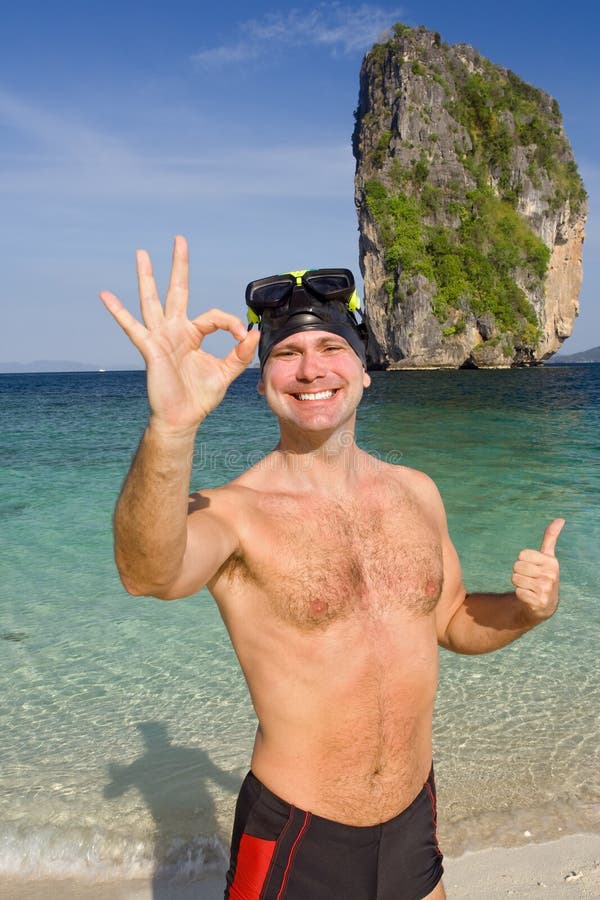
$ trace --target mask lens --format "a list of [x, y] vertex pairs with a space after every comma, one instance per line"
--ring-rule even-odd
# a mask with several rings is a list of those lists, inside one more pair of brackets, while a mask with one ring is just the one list
[[287, 300], [291, 294], [295, 281], [292, 277], [281, 277], [281, 278], [265, 279], [263, 283], [255, 282], [250, 285], [247, 294], [247, 303], [256, 313], [260, 314], [263, 310], [278, 307]]
[[318, 270], [313, 273], [307, 272], [303, 279], [308, 288], [316, 294], [322, 297], [340, 297], [346, 294], [349, 296], [354, 289], [354, 280], [350, 272], [345, 270], [340, 270], [328, 272]]

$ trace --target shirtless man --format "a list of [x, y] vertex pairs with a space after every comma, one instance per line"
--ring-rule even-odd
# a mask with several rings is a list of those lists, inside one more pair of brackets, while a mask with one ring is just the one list
[[[225, 897], [240, 900], [417, 900], [444, 897], [441, 858], [435, 832], [435, 792], [432, 769], [432, 716], [438, 670], [438, 645], [460, 653], [483, 653], [502, 647], [553, 614], [558, 602], [558, 564], [553, 551], [564, 521], [556, 519], [546, 528], [540, 550], [522, 550], [512, 572], [513, 594], [466, 594], [438, 490], [428, 476], [404, 467], [385, 464], [361, 450], [354, 441], [356, 409], [370, 379], [348, 289], [337, 299], [319, 297], [298, 272], [276, 312], [260, 309], [260, 290], [249, 295], [261, 321], [261, 378], [258, 389], [279, 421], [280, 442], [262, 461], [228, 484], [188, 496], [195, 435], [204, 418], [220, 403], [230, 383], [251, 363], [260, 338], [236, 317], [215, 309], [188, 320], [188, 254], [183, 237], [175, 240], [171, 277], [164, 310], [158, 297], [148, 254], [138, 252], [138, 275], [143, 325], [108, 291], [100, 297], [146, 361], [151, 417], [120, 496], [115, 513], [116, 560], [127, 592], [169, 600], [189, 595], [207, 586], [218, 605], [246, 679], [259, 723], [250, 768], [238, 800]], [[229, 331], [238, 343], [223, 360], [200, 349], [205, 335], [218, 330]]]

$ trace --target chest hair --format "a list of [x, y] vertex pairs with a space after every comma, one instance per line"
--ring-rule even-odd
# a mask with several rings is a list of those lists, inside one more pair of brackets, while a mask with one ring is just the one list
[[231, 564], [230, 578], [253, 583], [275, 616], [302, 630], [322, 629], [339, 620], [357, 616], [379, 618], [394, 609], [412, 617], [430, 614], [439, 599], [442, 583], [442, 565], [439, 535], [414, 499], [399, 490], [382, 498], [345, 502], [305, 495], [264, 495], [256, 512], [255, 528], [246, 553]]

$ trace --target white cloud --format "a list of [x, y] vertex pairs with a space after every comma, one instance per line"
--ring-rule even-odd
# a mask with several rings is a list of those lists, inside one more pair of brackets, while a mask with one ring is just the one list
[[270, 14], [260, 19], [251, 19], [240, 24], [241, 37], [233, 42], [199, 51], [191, 59], [202, 68], [211, 68], [258, 59], [266, 53], [276, 53], [280, 47], [319, 45], [328, 47], [334, 52], [340, 49], [345, 53], [365, 50], [379, 38], [402, 14], [399, 9], [387, 9], [366, 4], [355, 7], [334, 2], [321, 4], [309, 10], [292, 10], [286, 14]]
[[260, 46], [250, 44], [246, 41], [240, 41], [239, 43], [230, 45], [222, 45], [199, 52], [192, 57], [192, 61], [203, 68], [210, 69], [237, 63], [245, 62], [260, 57]]

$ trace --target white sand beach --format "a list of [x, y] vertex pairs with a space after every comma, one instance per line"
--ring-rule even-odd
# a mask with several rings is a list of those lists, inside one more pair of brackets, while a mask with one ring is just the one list
[[508, 897], [530, 900], [534, 898], [585, 900], [597, 900], [600, 896], [600, 834], [568, 835], [556, 841], [507, 849], [488, 849], [465, 854], [457, 858], [446, 858], [444, 879], [448, 900], [504, 900]]

